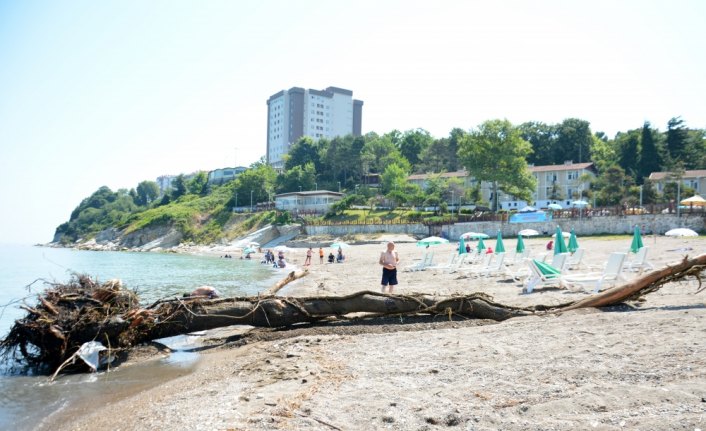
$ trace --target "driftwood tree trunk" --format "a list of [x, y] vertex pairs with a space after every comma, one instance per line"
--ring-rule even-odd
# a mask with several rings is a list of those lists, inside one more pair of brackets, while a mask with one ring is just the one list
[[105, 342], [114, 347], [127, 348], [146, 341], [197, 331], [238, 324], [266, 327], [284, 327], [304, 323], [313, 323], [328, 318], [355, 313], [370, 313], [380, 315], [455, 314], [467, 317], [501, 321], [514, 317], [543, 313], [560, 312], [579, 308], [611, 306], [653, 292], [666, 283], [692, 276], [699, 277], [706, 265], [706, 253], [691, 259], [685, 259], [677, 264], [653, 271], [631, 281], [580, 301], [554, 306], [513, 307], [494, 302], [490, 296], [480, 293], [463, 296], [440, 297], [422, 294], [404, 295], [393, 295], [364, 291], [341, 297], [278, 297], [273, 295], [282, 287], [293, 280], [305, 276], [306, 272], [292, 273], [267, 292], [268, 296], [208, 300], [177, 298], [156, 303], [146, 309], [140, 307], [135, 293], [126, 290], [114, 282], [99, 285], [87, 277], [79, 277], [67, 285], [59, 285], [45, 291], [34, 307], [27, 307], [28, 316], [17, 321], [6, 338], [0, 344], [6, 353], [19, 350], [30, 363], [55, 368], [76, 352], [83, 343], [94, 340]]

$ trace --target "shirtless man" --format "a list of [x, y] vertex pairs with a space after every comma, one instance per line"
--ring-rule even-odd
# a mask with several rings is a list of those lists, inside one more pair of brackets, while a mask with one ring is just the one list
[[395, 245], [393, 242], [388, 242], [386, 251], [381, 253], [379, 261], [379, 264], [383, 266], [382, 279], [381, 286], [382, 284], [382, 293], [385, 293], [386, 287], [389, 285], [388, 293], [392, 293], [394, 286], [398, 284], [397, 275], [397, 266], [399, 262], [398, 252], [394, 251]]

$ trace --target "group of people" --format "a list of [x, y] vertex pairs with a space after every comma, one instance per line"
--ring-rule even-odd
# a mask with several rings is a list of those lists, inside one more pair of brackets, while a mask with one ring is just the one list
[[[332, 251], [329, 254], [327, 259], [328, 263], [343, 263], [345, 259], [342, 248], [340, 246], [337, 251], [337, 255], [334, 255]], [[309, 247], [306, 253], [306, 258], [303, 266], [310, 266], [312, 262], [313, 251], [312, 247]], [[324, 256], [325, 254], [323, 248], [320, 247], [318, 251], [320, 261], [320, 265], [324, 263]]]
[[281, 250], [278, 251], [277, 259], [275, 259], [275, 255], [272, 251], [268, 249], [265, 253], [261, 262], [263, 264], [273, 265], [273, 267], [278, 268], [285, 268], [287, 265], [286, 261], [284, 257], [284, 252]]

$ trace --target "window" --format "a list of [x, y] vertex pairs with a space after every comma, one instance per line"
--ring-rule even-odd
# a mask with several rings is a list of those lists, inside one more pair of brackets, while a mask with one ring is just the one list
[[567, 179], [570, 180], [574, 180], [578, 179], [579, 175], [578, 171], [568, 171], [567, 175]]

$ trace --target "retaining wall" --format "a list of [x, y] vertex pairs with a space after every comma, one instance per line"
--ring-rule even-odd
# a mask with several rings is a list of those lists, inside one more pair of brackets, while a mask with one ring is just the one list
[[499, 229], [505, 237], [515, 237], [520, 230], [529, 228], [537, 230], [540, 234], [544, 232], [551, 233], [555, 231], [557, 224], [564, 230], [568, 231], [573, 228], [577, 235], [618, 234], [632, 234], [635, 225], [639, 225], [643, 234], [662, 234], [673, 228], [684, 227], [700, 232], [705, 230], [704, 218], [699, 215], [683, 215], [679, 217], [672, 214], [652, 215], [605, 216], [579, 219], [558, 219], [546, 222], [534, 223], [484, 222], [460, 223], [449, 225], [428, 227], [422, 224], [389, 224], [317, 226], [304, 226], [304, 232], [308, 235], [320, 235], [341, 236], [353, 234], [371, 234], [380, 233], [407, 234], [419, 237], [424, 237], [430, 235], [438, 235], [454, 239], [458, 238], [462, 234], [469, 231], [485, 233], [493, 237]]

